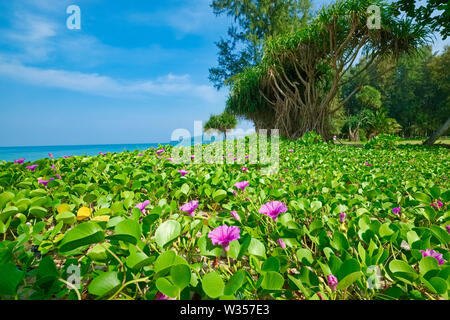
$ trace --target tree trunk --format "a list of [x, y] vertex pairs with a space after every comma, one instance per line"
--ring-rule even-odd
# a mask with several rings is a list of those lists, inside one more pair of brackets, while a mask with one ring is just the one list
[[356, 128], [353, 132], [349, 127], [349, 140], [353, 142], [355, 142], [360, 140], [359, 133], [359, 128]]
[[450, 116], [445, 123], [435, 132], [422, 144], [425, 145], [430, 146], [434, 144], [439, 138], [441, 136], [450, 128]]

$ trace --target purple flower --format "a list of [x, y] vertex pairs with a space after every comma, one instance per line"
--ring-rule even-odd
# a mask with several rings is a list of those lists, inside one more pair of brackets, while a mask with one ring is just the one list
[[173, 158], [170, 157], [166, 159], [169, 161], [173, 161]]
[[195, 155], [191, 155], [191, 159], [195, 159]]
[[56, 177], [59, 179], [62, 179], [61, 175], [57, 174], [56, 173]]
[[35, 169], [39, 166], [37, 165], [33, 165], [25, 168], [33, 171], [35, 171]]
[[328, 275], [327, 277], [328, 285], [332, 290], [336, 290], [336, 288], [338, 284], [338, 279], [333, 275]]
[[186, 175], [188, 172], [189, 174], [189, 171], [183, 170], [179, 170], [178, 172], [180, 173], [182, 177]]
[[269, 202], [264, 205], [259, 209], [259, 213], [262, 214], [266, 215], [274, 219], [274, 221], [277, 221], [278, 215], [287, 211], [287, 208], [283, 202], [275, 201], [271, 201], [273, 202]]
[[398, 214], [400, 213], [401, 209], [401, 207], [395, 207], [397, 208], [393, 208], [392, 211], [393, 213], [397, 215]]
[[340, 214], [340, 222], [343, 223], [344, 223], [346, 217], [346, 213], [342, 212]]
[[429, 256], [437, 259], [438, 260], [438, 264], [440, 265], [444, 264], [445, 260], [444, 261], [443, 256], [442, 254], [430, 249], [426, 249], [426, 251], [421, 250], [422, 256], [423, 257], [427, 257]]
[[181, 207], [180, 206], [180, 211], [186, 212], [188, 213], [193, 217], [195, 216], [194, 212], [197, 208], [199, 204], [199, 202], [197, 201], [192, 201], [186, 204]]
[[51, 167], [52, 170], [56, 172], [57, 170], [55, 167], [54, 163]]
[[434, 207], [438, 208], [440, 209], [443, 205], [444, 204], [440, 201], [436, 201], [436, 203], [432, 203], [431, 206]]
[[283, 249], [286, 249], [286, 245], [284, 241], [280, 238], [280, 239], [277, 240], [278, 245]]
[[23, 164], [23, 163], [25, 160], [25, 158], [20, 158], [22, 159], [18, 159], [14, 161], [14, 163]]
[[249, 182], [247, 181], [240, 181], [242, 182], [237, 182], [234, 186], [237, 188], [242, 190], [242, 191], [246, 190], [244, 189], [249, 186]]
[[48, 153], [49, 157], [53, 159], [54, 157], [52, 153]]
[[73, 157], [73, 155], [66, 155], [62, 157], [65, 158], [65, 159]]
[[155, 296], [155, 300], [176, 300], [176, 298], [171, 298], [158, 291], [156, 295]]
[[140, 157], [143, 157], [144, 155], [144, 153], [142, 153], [137, 155]]
[[225, 225], [218, 227], [213, 230], [209, 232], [208, 236], [211, 240], [213, 244], [214, 245], [218, 245], [216, 244], [222, 245], [225, 251], [229, 251], [229, 243], [240, 238], [240, 228], [235, 226], [230, 226]]
[[165, 152], [165, 149], [160, 149], [162, 150], [157, 150], [156, 153], [157, 154], [159, 155]]
[[450, 235], [450, 225], [447, 225], [446, 228], [447, 231]]
[[54, 178], [51, 178], [48, 180], [47, 181], [42, 179], [43, 178], [39, 178], [38, 181], [38, 183], [40, 183], [44, 185], [46, 188], [47, 186], [47, 185], [49, 182], [54, 180]]
[[291, 153], [295, 151], [292, 149], [289, 150], [290, 154]]
[[240, 169], [244, 172], [247, 172], [248, 170], [248, 168], [243, 167]]
[[366, 160], [365, 165], [366, 166], [372, 166], [372, 164], [369, 164]]
[[107, 153], [99, 152], [100, 155], [105, 156], [106, 154]]
[[149, 202], [151, 201], [147, 200], [142, 203], [138, 203], [135, 207], [139, 209], [143, 214], [146, 214], [146, 209], [145, 211], [146, 206], [147, 206], [151, 203]]
[[239, 221], [241, 220], [240, 217], [236, 211], [231, 211], [230, 213], [233, 218]]

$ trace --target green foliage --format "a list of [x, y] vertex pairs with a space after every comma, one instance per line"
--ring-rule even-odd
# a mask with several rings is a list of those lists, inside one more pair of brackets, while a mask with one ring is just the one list
[[392, 150], [396, 149], [397, 142], [401, 140], [401, 138], [395, 135], [381, 134], [372, 139], [364, 145], [364, 148], [369, 149], [383, 149]]
[[[395, 152], [387, 147], [397, 138], [381, 135], [371, 140], [372, 147], [360, 148], [321, 143], [318, 135], [312, 132], [297, 141], [281, 139], [279, 172], [264, 176], [261, 164], [244, 163], [249, 172], [241, 171], [242, 164], [176, 163], [156, 154], [154, 150], [128, 152], [91, 157], [78, 156], [67, 159], [41, 159], [35, 172], [25, 169], [29, 164], [0, 163], [1, 177], [10, 176], [0, 180], [0, 273], [0, 299], [72, 300], [77, 299], [130, 299], [151, 300], [164, 294], [170, 298], [188, 300], [195, 294], [203, 299], [319, 299], [318, 293], [325, 299], [448, 299], [450, 268], [448, 246], [450, 238], [445, 226], [449, 225], [450, 182], [447, 178], [449, 156], [448, 149], [398, 145]], [[240, 227], [240, 238], [231, 242], [228, 252], [219, 245], [214, 245], [208, 236], [210, 231], [223, 225]], [[270, 201], [282, 201], [288, 210], [276, 221], [258, 213], [259, 208]], [[60, 214], [75, 212], [87, 206], [92, 208], [91, 215], [66, 222]], [[52, 164], [62, 177], [43, 190], [37, 178], [55, 175]], [[178, 209], [192, 199], [199, 201], [194, 218]], [[432, 257], [423, 257], [421, 252], [428, 249], [442, 254], [443, 263]], [[327, 276], [332, 274], [338, 279], [337, 291], [328, 287]], [[244, 193], [234, 188], [235, 183], [244, 180], [250, 182]], [[376, 283], [375, 267], [379, 268], [382, 284], [376, 290], [371, 286]], [[151, 201], [144, 213], [134, 206], [147, 200]], [[46, 215], [32, 215], [37, 205], [46, 210]], [[71, 282], [71, 277], [78, 275], [80, 288]], [[238, 211], [241, 221], [234, 219], [229, 211]], [[167, 145], [163, 154], [168, 157], [173, 148]], [[190, 173], [183, 177], [177, 172], [182, 168]], [[340, 221], [340, 212], [346, 212], [345, 222]], [[284, 249], [277, 243], [281, 237], [286, 245]], [[401, 206], [399, 215], [391, 211]], [[132, 187], [137, 180], [141, 188]]]
[[[321, 10], [311, 23], [290, 33], [283, 34], [268, 40], [264, 47], [264, 55], [260, 63], [243, 71], [233, 78], [231, 94], [227, 102], [227, 111], [254, 121], [256, 128], [280, 128], [280, 135], [294, 140], [309, 131], [315, 131], [322, 135], [326, 140], [330, 139], [330, 118], [342, 105], [345, 100], [337, 105], [333, 105], [342, 85], [353, 78], [362, 78], [371, 73], [387, 57], [398, 58], [401, 54], [413, 54], [419, 46], [428, 43], [428, 29], [409, 20], [402, 20], [394, 17], [387, 2], [372, 0], [347, 0], [337, 2]], [[382, 22], [380, 30], [367, 28], [368, 10], [369, 5], [378, 5], [381, 9]], [[366, 68], [344, 80], [349, 61], [354, 61], [361, 53], [368, 64]], [[359, 95], [367, 103], [375, 90], [366, 89], [367, 96]], [[349, 98], [359, 90], [353, 90], [345, 99]], [[374, 102], [379, 105], [379, 101]]]
[[204, 130], [208, 131], [209, 130], [216, 130], [222, 133], [226, 134], [227, 130], [230, 130], [235, 128], [237, 124], [237, 122], [236, 118], [233, 114], [226, 112], [223, 113], [219, 115], [211, 115], [209, 119], [205, 124], [204, 126]]
[[226, 15], [233, 19], [233, 23], [228, 30], [228, 39], [222, 39], [216, 43], [219, 50], [218, 55], [218, 60], [219, 66], [209, 69], [210, 74], [209, 79], [213, 82], [215, 87], [219, 89], [225, 85], [230, 85], [235, 76], [247, 68], [255, 65], [259, 63], [263, 55], [263, 42], [268, 39], [275, 36], [294, 31], [306, 23], [309, 19], [312, 5], [310, 0], [258, 0], [249, 2], [244, 0], [233, 1], [229, 0], [214, 0], [211, 5], [216, 15]]

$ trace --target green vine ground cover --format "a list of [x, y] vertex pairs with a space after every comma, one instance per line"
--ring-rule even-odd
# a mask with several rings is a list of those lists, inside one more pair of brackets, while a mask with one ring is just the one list
[[[0, 163], [0, 253], [0, 299], [11, 299], [316, 299], [448, 299], [450, 287], [449, 220], [449, 154], [447, 149], [416, 146], [398, 146], [395, 150], [369, 149], [322, 143], [310, 145], [301, 142], [280, 141], [280, 169], [277, 175], [261, 175], [261, 166], [246, 164], [177, 164], [169, 160], [171, 147], [158, 151], [150, 149], [141, 154], [137, 151], [95, 156], [39, 160], [33, 163]], [[222, 245], [212, 243], [210, 232], [223, 225], [239, 227], [238, 238]], [[259, 213], [261, 207], [274, 200], [287, 206], [275, 219]], [[192, 215], [179, 209], [190, 201], [199, 201]], [[237, 188], [234, 184], [248, 180], [248, 187]]]

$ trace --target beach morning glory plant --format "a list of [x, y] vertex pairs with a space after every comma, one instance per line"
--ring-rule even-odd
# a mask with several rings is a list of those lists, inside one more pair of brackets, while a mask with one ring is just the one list
[[259, 213], [270, 217], [275, 221], [277, 221], [278, 217], [278, 215], [287, 211], [287, 207], [286, 206], [283, 202], [277, 201], [271, 201], [262, 206], [259, 210]]
[[229, 251], [229, 243], [240, 238], [240, 228], [235, 226], [230, 226], [224, 225], [219, 227], [218, 227], [213, 230], [209, 232], [208, 236], [211, 240], [213, 245], [222, 245], [225, 251]]

